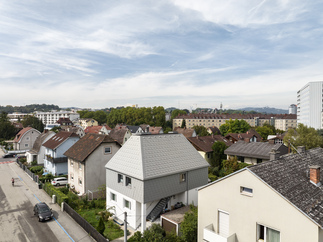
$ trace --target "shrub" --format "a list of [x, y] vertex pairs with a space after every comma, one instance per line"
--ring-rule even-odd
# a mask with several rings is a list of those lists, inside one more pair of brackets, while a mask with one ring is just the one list
[[45, 183], [43, 186], [43, 188], [50, 196], [55, 195], [56, 195], [57, 199], [58, 206], [59, 204], [60, 206], [62, 202], [67, 202], [68, 200], [68, 196], [66, 196], [63, 192], [58, 189], [57, 189], [52, 185], [49, 183]]
[[42, 173], [43, 169], [43, 167], [41, 166], [34, 166], [29, 169], [29, 170], [34, 173], [36, 174], [41, 173]]
[[98, 223], [97, 230], [98, 232], [103, 235], [105, 229], [105, 225], [102, 217], [100, 215], [99, 225]]

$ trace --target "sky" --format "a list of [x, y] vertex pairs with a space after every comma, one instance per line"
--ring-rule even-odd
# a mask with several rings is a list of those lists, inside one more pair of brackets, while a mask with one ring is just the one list
[[323, 81], [323, 2], [318, 0], [199, 0], [131, 0], [125, 1], [93, 0], [89, 1], [77, 0], [43, 0], [9, 1], [0, 1], [0, 105], [54, 104], [63, 107], [101, 108], [132, 105], [136, 104], [140, 107], [160, 106], [193, 109], [197, 107], [219, 108], [222, 102], [224, 108], [262, 107], [266, 106], [285, 109], [291, 104], [296, 104], [297, 91], [310, 82]]

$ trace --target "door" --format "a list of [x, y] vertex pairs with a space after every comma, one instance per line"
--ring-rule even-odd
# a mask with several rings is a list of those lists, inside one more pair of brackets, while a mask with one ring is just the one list
[[219, 235], [226, 238], [229, 236], [229, 213], [222, 211], [219, 210], [218, 213], [218, 221], [219, 219], [218, 227]]

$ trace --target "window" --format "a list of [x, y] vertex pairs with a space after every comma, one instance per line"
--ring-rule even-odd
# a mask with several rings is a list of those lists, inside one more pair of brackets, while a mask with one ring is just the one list
[[241, 186], [240, 188], [240, 192], [242, 195], [253, 196], [253, 189], [246, 187]]
[[125, 207], [129, 209], [131, 209], [131, 205], [130, 201], [129, 201], [125, 199], [124, 200], [124, 207]]
[[25, 147], [28, 147], [28, 144], [25, 144]]
[[79, 178], [79, 185], [83, 186], [82, 185], [82, 179]]
[[118, 183], [123, 183], [123, 175], [119, 174], [118, 175]]
[[110, 195], [110, 200], [115, 201], [117, 201], [117, 197], [116, 194], [115, 194], [111, 192]]
[[257, 164], [262, 163], [262, 159], [257, 158]]
[[180, 182], [185, 182], [186, 180], [186, 173], [182, 173], [181, 175], [180, 173]]
[[82, 165], [83, 164], [79, 163], [79, 170], [82, 170]]
[[110, 154], [111, 152], [111, 147], [105, 147], [104, 153], [106, 154]]
[[72, 168], [74, 164], [74, 163], [71, 159], [71, 163], [70, 161]]
[[269, 242], [280, 242], [280, 232], [278, 231], [267, 227], [259, 224], [257, 224], [257, 241]]
[[126, 177], [126, 186], [131, 186], [131, 178], [130, 177]]
[[74, 176], [72, 172], [70, 175], [71, 181], [74, 181]]
[[29, 139], [30, 141], [30, 137], [26, 137], [27, 142]]

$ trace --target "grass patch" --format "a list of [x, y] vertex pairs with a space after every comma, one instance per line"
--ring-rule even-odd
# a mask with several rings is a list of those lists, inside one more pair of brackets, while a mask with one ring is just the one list
[[[105, 227], [104, 236], [110, 240], [113, 240], [123, 236], [124, 235], [124, 231], [116, 224], [111, 220], [107, 221], [105, 221]], [[85, 219], [96, 229], [99, 223], [100, 214], [99, 216], [98, 213], [103, 210], [99, 208], [93, 208], [95, 209], [78, 210], [77, 212]]]

